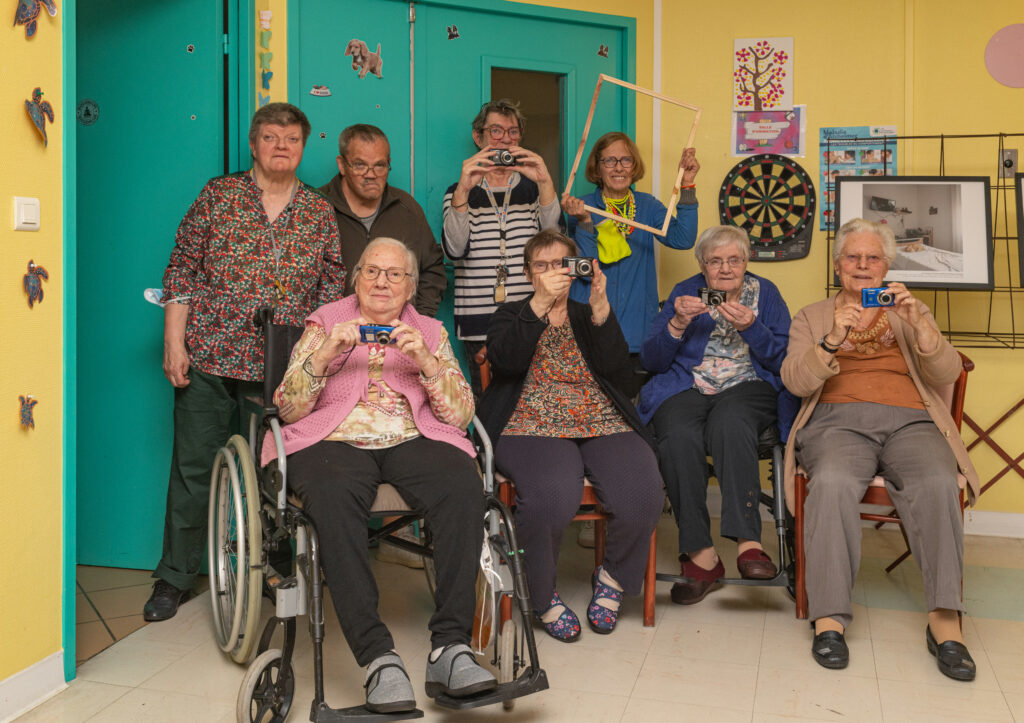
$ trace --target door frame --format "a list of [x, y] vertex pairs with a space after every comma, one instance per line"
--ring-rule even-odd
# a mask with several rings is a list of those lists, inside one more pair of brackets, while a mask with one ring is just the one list
[[[77, 106], [77, 0], [64, 0], [62, 7], [62, 101], [64, 109], [62, 123], [63, 144], [62, 187], [63, 338], [62, 501], [62, 615], [61, 634], [65, 682], [76, 676], [77, 458], [77, 369], [78, 355], [77, 332], [77, 269], [78, 247], [77, 220], [77, 123], [75, 110]], [[229, 134], [227, 141], [229, 166], [235, 171], [248, 155], [248, 128], [255, 104], [254, 96], [255, 72], [252, 60], [255, 50], [255, 11], [254, 0], [225, 0], [228, 11], [227, 25], [224, 30], [230, 42], [226, 112], [235, 119], [228, 124]]]

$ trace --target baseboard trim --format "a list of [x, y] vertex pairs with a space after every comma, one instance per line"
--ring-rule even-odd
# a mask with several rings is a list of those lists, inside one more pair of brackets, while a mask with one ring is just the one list
[[0, 723], [6, 723], [15, 719], [67, 687], [64, 677], [63, 651], [58, 651], [37, 662], [25, 669], [14, 674], [0, 682]]
[[[969, 508], [965, 511], [965, 534], [1024, 539], [1024, 514], [1018, 513], [976, 510]], [[709, 485], [707, 492], [707, 504], [709, 515], [713, 517], [721, 517], [721, 489], [716, 485]], [[762, 521], [771, 521], [771, 514], [765, 506], [759, 506]], [[873, 526], [875, 522], [865, 521], [864, 526]]]

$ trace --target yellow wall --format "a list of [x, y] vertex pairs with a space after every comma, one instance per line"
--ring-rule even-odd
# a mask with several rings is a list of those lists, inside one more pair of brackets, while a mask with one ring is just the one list
[[[254, 57], [253, 61], [255, 85], [254, 94], [254, 107], [258, 107], [259, 94], [269, 95], [272, 102], [287, 102], [287, 0], [255, 0]], [[270, 26], [272, 34], [269, 43], [269, 52], [274, 54], [269, 67], [274, 74], [270, 81], [270, 88], [269, 92], [262, 89], [259, 57], [261, 52], [267, 52], [259, 43], [262, 28], [259, 23], [259, 11], [272, 11]]]
[[[10, 27], [10, 19], [0, 25], [0, 107], [3, 117], [0, 151], [5, 171], [0, 176], [0, 314], [0, 447], [4, 478], [1, 485], [5, 515], [0, 530], [0, 549], [5, 550], [0, 591], [0, 681], [61, 649], [62, 535], [62, 282], [62, 126], [65, 110], [62, 102], [61, 13], [53, 19], [43, 10], [35, 37], [26, 41], [24, 26]], [[49, 142], [45, 149], [23, 106], [38, 85], [56, 114], [56, 123], [47, 127]], [[12, 196], [34, 196], [41, 200], [41, 231], [14, 233]], [[45, 299], [30, 311], [21, 281], [30, 258], [49, 272], [49, 282], [43, 282]], [[19, 424], [19, 396], [31, 393], [37, 398], [35, 430], [23, 430]]]
[[[782, 14], [773, 4], [749, 4], [738, 14], [731, 3], [687, 3], [686, 7], [664, 0], [664, 92], [705, 107], [696, 145], [703, 168], [698, 179], [701, 228], [717, 223], [717, 185], [738, 159], [729, 155], [730, 129], [731, 54], [735, 37], [794, 36], [795, 102], [807, 105], [808, 156], [798, 161], [818, 184], [817, 137], [821, 126], [896, 124], [901, 134], [1024, 132], [1024, 92], [997, 84], [984, 67], [984, 47], [993, 33], [1008, 24], [1020, 22], [1020, 5], [1016, 0], [994, 0], [972, 4], [969, 13], [955, 0], [869, 0], [823, 4], [814, 0], [794, 0]], [[978, 365], [969, 382], [966, 413], [985, 428], [1024, 395], [1024, 350], [964, 349]], [[793, 312], [825, 295], [827, 249], [825, 233], [815, 230], [811, 253], [806, 259], [776, 264], [752, 264], [755, 273], [764, 273], [780, 286]], [[945, 170], [948, 175], [989, 175], [995, 171], [996, 144], [992, 141], [947, 141]], [[1024, 488], [1019, 477], [1011, 473], [982, 497], [977, 509], [1024, 513]], [[924, 175], [938, 173], [938, 147], [920, 140], [905, 152], [900, 148], [900, 173]], [[953, 325], [962, 328], [987, 317], [988, 294], [962, 293], [951, 295]], [[677, 281], [698, 271], [691, 253], [663, 253], [660, 273], [663, 295]], [[1024, 411], [994, 436], [1013, 456], [1020, 455], [1024, 429]], [[984, 482], [1004, 466], [994, 453], [981, 446], [971, 456]], [[682, 130], [665, 126], [662, 141], [664, 167], [670, 168], [677, 157]], [[1009, 284], [1008, 268], [1017, 268], [1015, 247], [1009, 255], [996, 243], [996, 284]], [[1009, 311], [1006, 294], [996, 296], [996, 322], [1006, 327]], [[1010, 192], [1009, 236], [1017, 234]], [[1019, 333], [1024, 331], [1024, 307], [1015, 309]], [[1024, 147], [1024, 139], [1010, 139], [1008, 147]], [[969, 443], [976, 436], [965, 428], [964, 437]], [[1007, 235], [1000, 220], [996, 235]], [[933, 295], [921, 293], [921, 298], [931, 303]]]

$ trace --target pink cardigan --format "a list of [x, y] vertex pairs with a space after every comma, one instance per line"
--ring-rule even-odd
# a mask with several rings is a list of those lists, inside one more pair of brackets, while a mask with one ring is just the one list
[[[348, 357], [343, 371], [328, 378], [312, 412], [298, 421], [284, 426], [282, 432], [286, 454], [291, 454], [323, 440], [345, 420], [359, 401], [368, 399], [368, 345], [357, 345]], [[420, 370], [416, 363], [394, 348], [385, 355], [382, 376], [387, 385], [408, 399], [416, 426], [425, 438], [450, 443], [475, 458], [475, 449], [463, 430], [440, 421], [433, 414], [427, 394], [420, 381]], [[318, 325], [329, 332], [335, 324], [357, 318], [359, 313], [357, 296], [351, 295], [341, 300], [324, 305], [308, 316], [305, 323]], [[428, 349], [435, 354], [440, 340], [441, 322], [416, 312], [412, 305], [406, 304], [399, 319], [420, 332]], [[271, 435], [264, 439], [261, 460], [263, 466], [276, 457], [276, 449]], [[328, 374], [341, 362], [336, 361], [328, 368]]]

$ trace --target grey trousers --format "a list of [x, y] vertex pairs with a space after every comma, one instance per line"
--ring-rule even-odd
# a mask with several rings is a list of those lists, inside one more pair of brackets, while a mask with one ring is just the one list
[[926, 411], [871, 403], [819, 404], [807, 425], [796, 434], [796, 458], [808, 473], [809, 485], [805, 508], [806, 581], [810, 620], [831, 616], [846, 627], [852, 620], [851, 592], [859, 566], [862, 529], [858, 505], [875, 474], [881, 475], [903, 522], [913, 556], [921, 568], [928, 611], [940, 608], [962, 611], [963, 528], [958, 496], [956, 459], [948, 445]]

